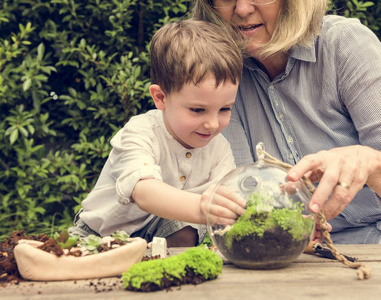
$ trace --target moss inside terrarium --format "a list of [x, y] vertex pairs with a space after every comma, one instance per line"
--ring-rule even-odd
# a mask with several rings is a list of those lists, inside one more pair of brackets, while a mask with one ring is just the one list
[[238, 218], [237, 222], [233, 225], [231, 229], [225, 233], [225, 244], [228, 249], [231, 249], [233, 241], [234, 240], [238, 241], [247, 236], [255, 235], [261, 239], [266, 231], [280, 228], [290, 234], [295, 241], [299, 241], [307, 239], [310, 235], [314, 226], [314, 220], [311, 216], [303, 215], [304, 207], [303, 203], [290, 203], [289, 207], [281, 208], [274, 208], [275, 199], [270, 195], [263, 192], [255, 192], [248, 197], [246, 210], [244, 214]]

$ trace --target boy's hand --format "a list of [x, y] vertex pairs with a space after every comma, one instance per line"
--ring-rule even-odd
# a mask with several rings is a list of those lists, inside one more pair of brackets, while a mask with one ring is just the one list
[[[318, 219], [316, 219], [315, 229], [311, 240], [314, 241], [321, 243], [323, 242], [324, 237], [322, 231], [321, 226], [318, 221]], [[330, 232], [332, 231], [332, 226], [327, 222], [325, 224], [326, 228], [327, 226], [328, 232]]]
[[201, 196], [200, 208], [200, 212], [203, 218], [211, 224], [231, 225], [235, 223], [237, 218], [245, 212], [246, 202], [242, 197], [228, 188], [223, 186], [219, 186], [215, 192], [215, 193], [211, 202], [212, 193], [216, 186], [214, 185], [208, 188]]

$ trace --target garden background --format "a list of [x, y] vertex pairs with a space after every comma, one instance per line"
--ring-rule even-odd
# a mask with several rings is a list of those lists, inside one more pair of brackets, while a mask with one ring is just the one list
[[[132, 116], [154, 107], [148, 92], [150, 60], [148, 51], [150, 39], [157, 29], [164, 24], [186, 15], [190, 5], [190, 0], [86, 0], [0, 0], [0, 239], [19, 229], [25, 229], [27, 233], [52, 233], [69, 227], [83, 200], [94, 186], [111, 148], [109, 142], [111, 138]], [[381, 1], [335, 1], [329, 13], [358, 18], [381, 38]]]

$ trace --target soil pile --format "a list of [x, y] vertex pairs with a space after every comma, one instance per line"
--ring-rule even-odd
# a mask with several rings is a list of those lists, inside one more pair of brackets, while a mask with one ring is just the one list
[[[36, 235], [31, 235], [27, 236], [24, 230], [20, 230], [12, 233], [10, 237], [6, 238], [6, 240], [0, 243], [0, 284], [13, 282], [17, 283], [24, 280], [20, 274], [18, 270], [17, 266], [13, 252], [14, 247], [18, 244], [18, 241], [22, 239], [39, 241], [44, 243], [52, 239], [48, 236], [44, 234]], [[53, 245], [57, 243], [53, 240], [56, 243], [50, 242], [46, 247], [46, 249], [53, 252], [57, 250]], [[53, 249], [48, 249], [49, 244], [51, 248], [53, 246]]]

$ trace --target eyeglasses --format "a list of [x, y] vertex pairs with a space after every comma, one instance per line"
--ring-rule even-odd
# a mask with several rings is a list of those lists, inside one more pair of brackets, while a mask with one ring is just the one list
[[[237, 2], [237, 0], [209, 0], [210, 4], [215, 8], [230, 8], [235, 6]], [[267, 5], [272, 3], [276, 1], [277, 0], [247, 0], [253, 5]]]

